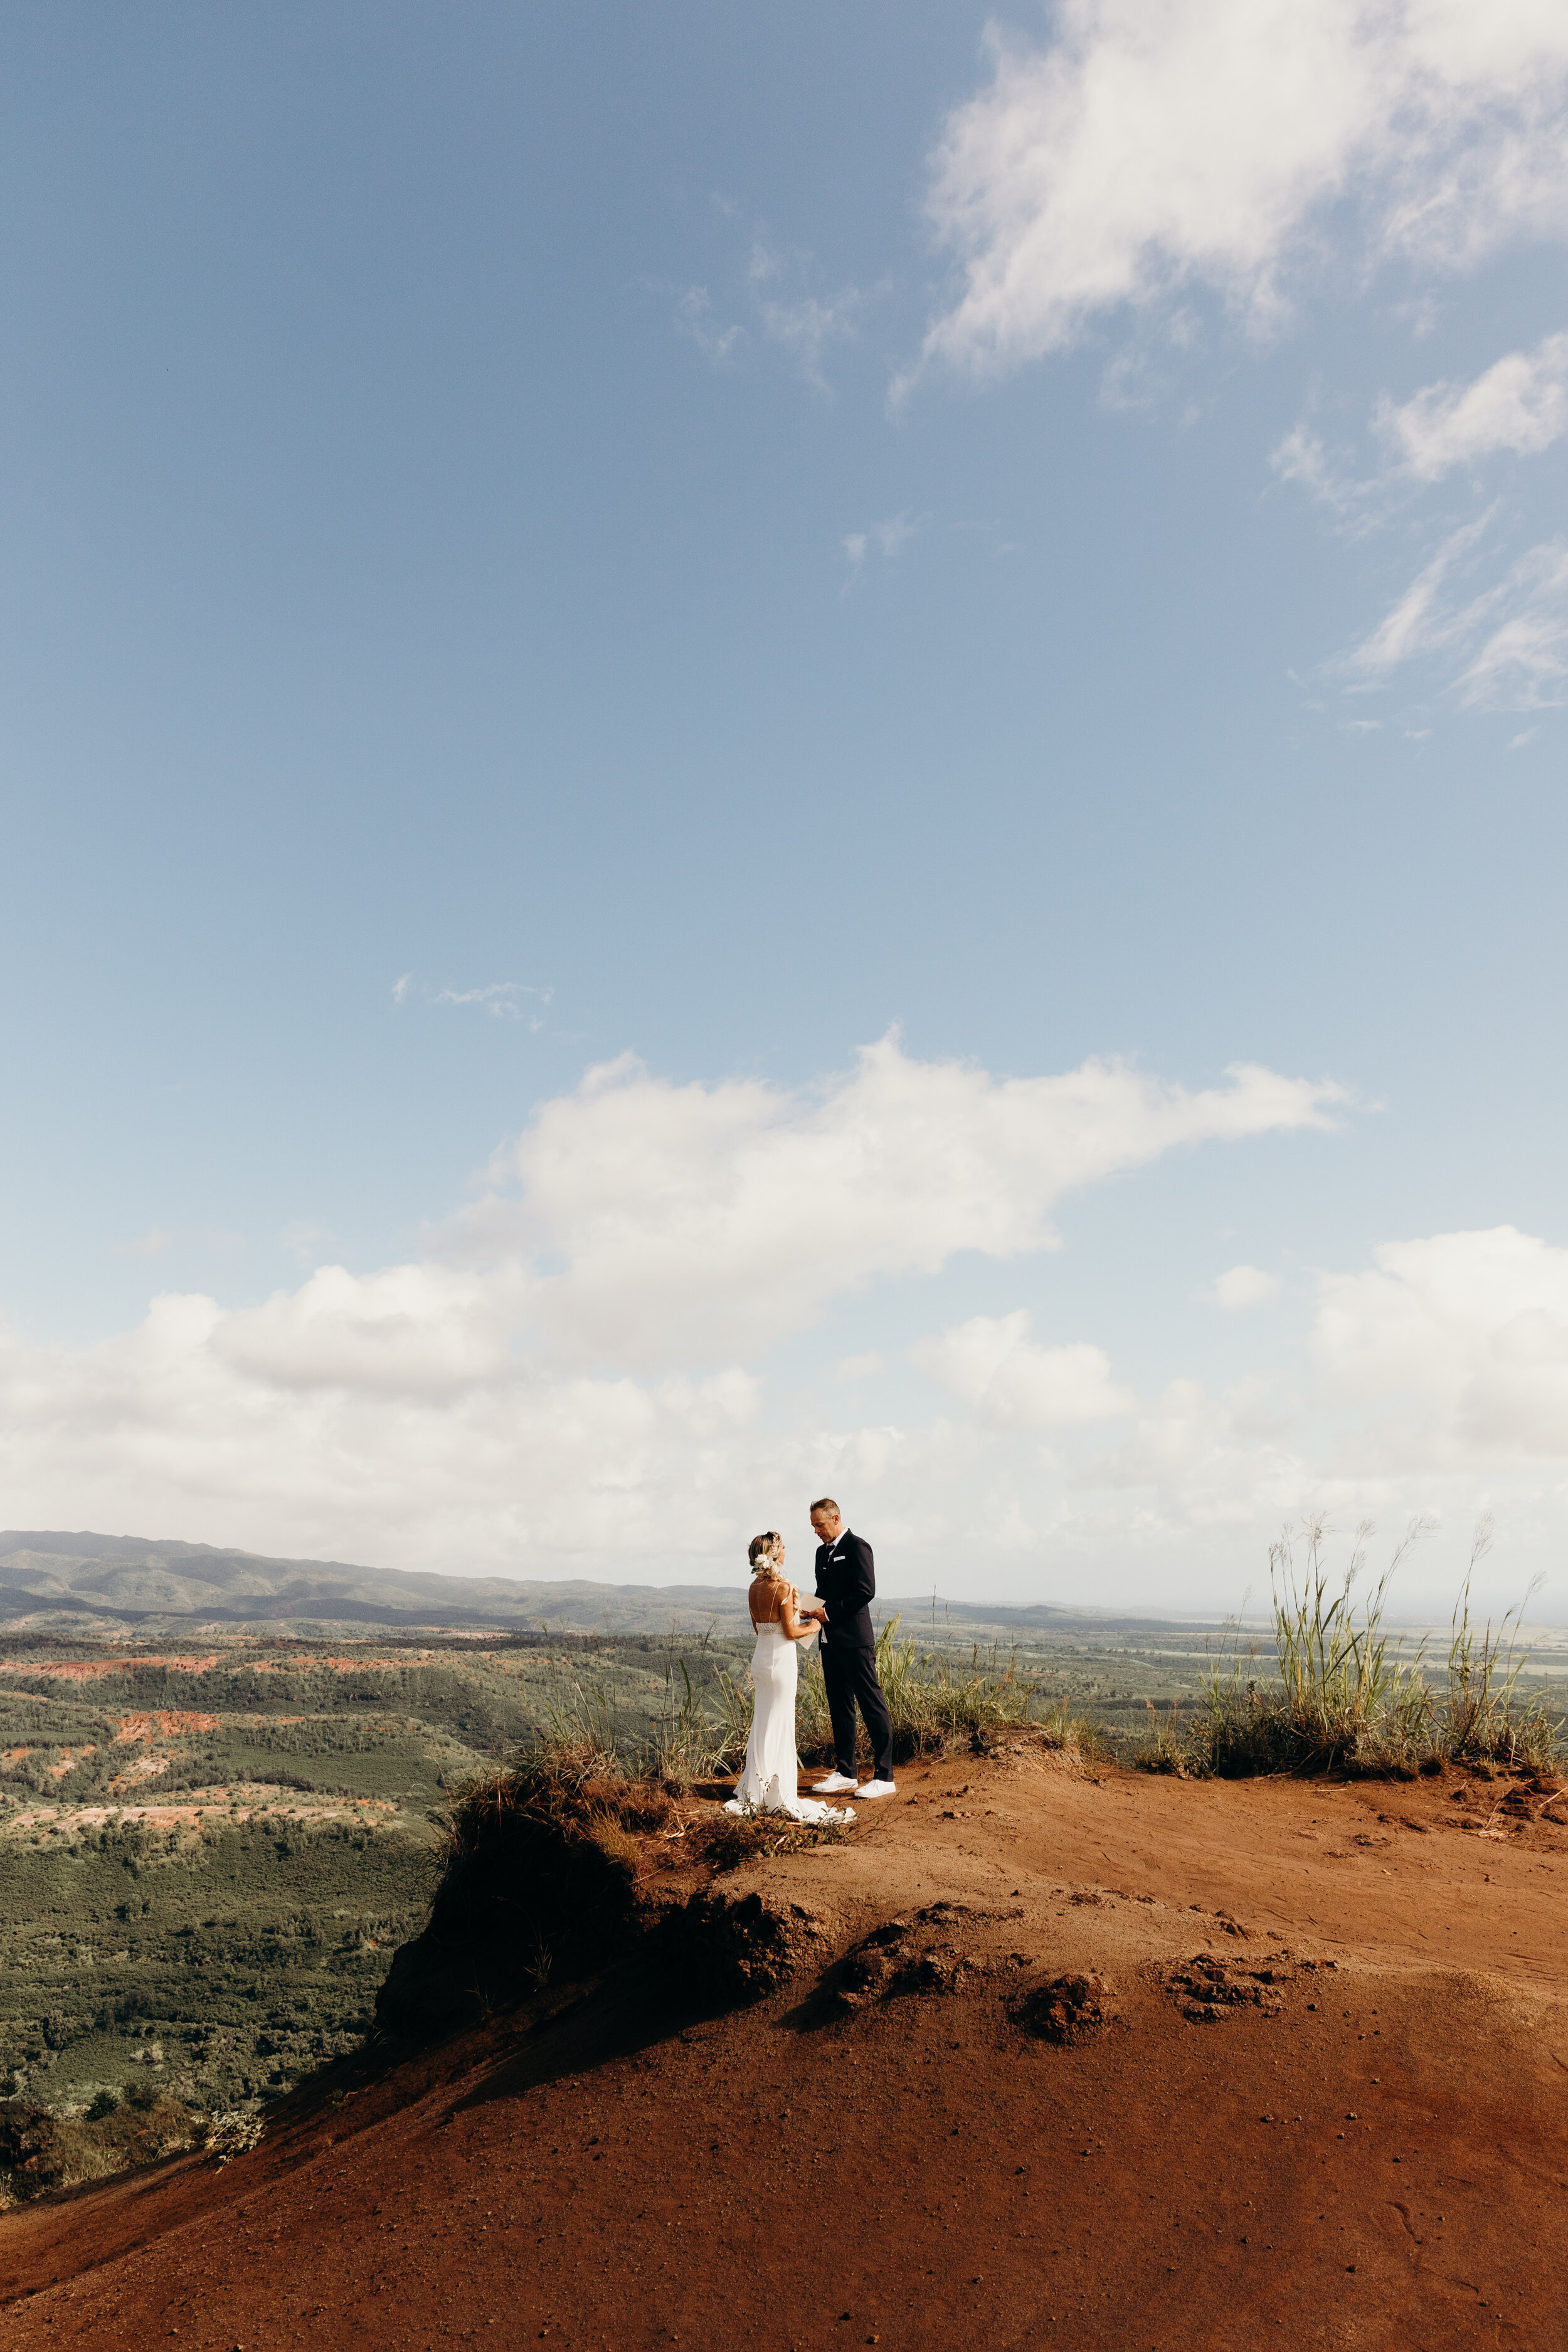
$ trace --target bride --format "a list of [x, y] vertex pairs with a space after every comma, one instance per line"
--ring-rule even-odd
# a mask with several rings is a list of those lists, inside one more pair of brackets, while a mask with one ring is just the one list
[[755, 1700], [743, 1770], [726, 1811], [732, 1813], [779, 1812], [799, 1822], [853, 1821], [855, 1813], [797, 1797], [799, 1769], [795, 1743], [795, 1712], [799, 1643], [813, 1635], [826, 1612], [819, 1607], [802, 1611], [795, 1588], [784, 1579], [784, 1545], [780, 1534], [771, 1530], [754, 1538], [748, 1549], [753, 1579], [748, 1603], [756, 1640], [752, 1672]]

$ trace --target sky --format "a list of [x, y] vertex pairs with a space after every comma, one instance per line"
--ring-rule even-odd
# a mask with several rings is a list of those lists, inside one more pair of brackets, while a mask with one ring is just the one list
[[1377, 1564], [1422, 1520], [1394, 1598], [1446, 1614], [1484, 1521], [1480, 1597], [1568, 1615], [1568, 1224], [1563, 1207], [1563, 714], [1568, 690], [1568, 18], [1551, 0], [1064, 0], [1064, 5], [15, 5], [0, 19], [0, 781], [4, 800], [0, 1514], [10, 1526], [124, 1532], [457, 1573], [720, 1583], [742, 1578], [748, 1537], [778, 1525], [804, 1563], [808, 1501], [829, 1491], [875, 1547], [886, 1592], [1215, 1612], [1268, 1597], [1269, 1544], [1317, 1517]]

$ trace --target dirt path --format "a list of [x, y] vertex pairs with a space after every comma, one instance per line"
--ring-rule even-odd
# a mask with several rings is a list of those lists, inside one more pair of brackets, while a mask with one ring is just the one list
[[[628, 1999], [590, 1998], [531, 2033], [503, 2026], [446, 2046], [324, 2110], [282, 2120], [258, 2149], [223, 2170], [194, 2160], [18, 2211], [0, 2222], [3, 2347], [516, 2346], [842, 2347], [1064, 2347], [1070, 2352], [1257, 2352], [1257, 2346], [1550, 2347], [1568, 2341], [1568, 1944], [1562, 1923], [1568, 1831], [1496, 1806], [1501, 1783], [1455, 1802], [1455, 1785], [1198, 1784], [1058, 1769], [1031, 1754], [904, 1772], [899, 1795], [843, 1848], [780, 1858], [748, 1880], [816, 1911], [838, 1951], [897, 1918], [850, 2006], [800, 1981], [752, 2009], [674, 2026]], [[1094, 1978], [1110, 2021], [1078, 2046], [1058, 2046], [1022, 2021], [1032, 1992], [1058, 1977]]]

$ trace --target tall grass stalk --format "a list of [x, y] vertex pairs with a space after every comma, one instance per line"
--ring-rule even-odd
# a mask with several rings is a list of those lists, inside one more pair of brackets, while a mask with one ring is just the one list
[[[1470, 1593], [1474, 1572], [1491, 1547], [1492, 1526], [1489, 1518], [1479, 1525], [1464, 1585], [1454, 1612], [1447, 1664], [1447, 1685], [1441, 1737], [1444, 1752], [1455, 1760], [1480, 1759], [1542, 1769], [1555, 1759], [1557, 1727], [1552, 1725], [1539, 1696], [1521, 1702], [1517, 1687], [1529, 1654], [1518, 1647], [1524, 1602], [1508, 1611], [1495, 1633], [1489, 1621], [1479, 1633], [1471, 1622]], [[1529, 1587], [1526, 1601], [1539, 1586], [1539, 1578]]]
[[[1408, 1769], [1426, 1760], [1484, 1759], [1543, 1767], [1555, 1754], [1557, 1732], [1538, 1699], [1522, 1704], [1517, 1686], [1528, 1655], [1517, 1647], [1522, 1604], [1506, 1613], [1500, 1630], [1473, 1628], [1468, 1602], [1473, 1575], [1490, 1543], [1489, 1522], [1480, 1526], [1454, 1619], [1442, 1704], [1425, 1666], [1425, 1642], [1409, 1653], [1385, 1622], [1388, 1580], [1413, 1544], [1431, 1531], [1431, 1520], [1415, 1519], [1358, 1612], [1352, 1596], [1365, 1568], [1370, 1523], [1359, 1528], [1349, 1566], [1336, 1580], [1325, 1562], [1326, 1527], [1315, 1517], [1301, 1529], [1302, 1558], [1288, 1532], [1269, 1550], [1275, 1661], [1271, 1675], [1257, 1671], [1259, 1645], [1233, 1632], [1227, 1666], [1205, 1678], [1197, 1714], [1177, 1759], [1185, 1769], [1227, 1776], [1336, 1768]], [[1172, 1736], [1167, 1731], [1139, 1759], [1152, 1769], [1172, 1769]]]
[[1319, 1768], [1355, 1759], [1369, 1740], [1405, 1748], [1419, 1737], [1429, 1698], [1420, 1670], [1422, 1651], [1403, 1661], [1384, 1623], [1388, 1581], [1414, 1543], [1434, 1530], [1434, 1520], [1414, 1519], [1369, 1596], [1358, 1623], [1352, 1609], [1352, 1588], [1364, 1569], [1371, 1523], [1363, 1523], [1339, 1591], [1334, 1593], [1322, 1555], [1326, 1531], [1321, 1518], [1307, 1523], [1305, 1568], [1298, 1578], [1292, 1547], [1287, 1537], [1271, 1548], [1270, 1565], [1278, 1671], [1284, 1694], [1285, 1728], [1299, 1762]]
[[718, 1714], [710, 1713], [696, 1693], [685, 1658], [672, 1658], [667, 1666], [665, 1710], [654, 1723], [650, 1769], [671, 1793], [685, 1794], [694, 1782], [723, 1770], [735, 1755], [738, 1732], [740, 1759], [743, 1757], [751, 1717], [751, 1693], [741, 1689], [726, 1673], [720, 1672]]

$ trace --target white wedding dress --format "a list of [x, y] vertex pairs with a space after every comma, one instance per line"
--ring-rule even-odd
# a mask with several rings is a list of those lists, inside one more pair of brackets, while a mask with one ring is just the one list
[[725, 1811], [731, 1813], [778, 1812], [798, 1822], [853, 1821], [852, 1808], [839, 1810], [796, 1795], [799, 1771], [795, 1740], [795, 1715], [798, 1675], [797, 1643], [787, 1637], [779, 1622], [765, 1622], [758, 1626], [752, 1671], [755, 1700], [743, 1770]]

